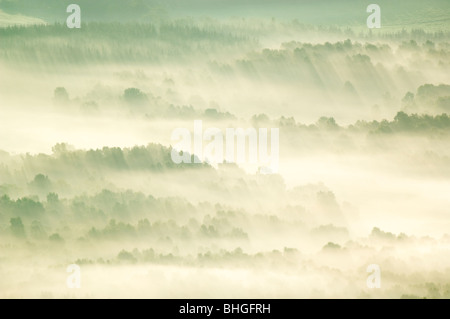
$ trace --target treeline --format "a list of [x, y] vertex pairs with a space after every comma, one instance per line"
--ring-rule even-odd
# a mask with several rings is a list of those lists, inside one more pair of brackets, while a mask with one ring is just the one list
[[371, 121], [358, 121], [354, 124], [343, 126], [339, 125], [333, 117], [321, 117], [316, 123], [308, 125], [297, 122], [294, 117], [284, 117], [274, 120], [270, 120], [268, 116], [264, 114], [254, 115], [251, 122], [258, 127], [269, 124], [288, 129], [297, 129], [311, 131], [345, 131], [358, 133], [373, 133], [390, 134], [407, 132], [410, 133], [428, 133], [437, 131], [446, 132], [450, 132], [450, 118], [448, 114], [444, 113], [436, 116], [424, 114], [408, 114], [402, 111], [397, 113], [393, 120]]
[[426, 84], [419, 87], [416, 93], [408, 92], [402, 100], [402, 105], [406, 112], [416, 112], [418, 111], [427, 112], [431, 110], [437, 110], [445, 112], [450, 112], [450, 85], [444, 84], [436, 85], [430, 84]]
[[71, 64], [81, 64], [86, 63], [101, 64], [111, 62], [124, 62], [131, 63], [136, 62], [155, 63], [165, 61], [171, 61], [178, 62], [200, 58], [213, 53], [233, 53], [255, 47], [257, 41], [240, 32], [227, 29], [220, 25], [201, 26], [192, 21], [165, 22], [159, 25], [135, 23], [131, 24], [113, 23], [89, 23], [83, 24], [81, 29], [77, 30], [68, 29], [64, 24], [26, 26], [13, 26], [0, 29], [0, 36], [2, 40], [2, 45], [0, 49], [0, 59], [13, 62], [32, 62], [38, 61], [42, 64], [64, 63]]
[[150, 239], [164, 239], [170, 242], [172, 238], [184, 240], [207, 239], [218, 239], [222, 238], [229, 239], [248, 239], [248, 235], [240, 228], [230, 227], [229, 222], [225, 220], [226, 225], [217, 225], [205, 224], [196, 220], [192, 217], [187, 225], [180, 225], [172, 219], [168, 221], [156, 221], [152, 223], [147, 219], [139, 220], [136, 227], [129, 223], [119, 222], [113, 219], [102, 229], [98, 229], [94, 227], [89, 230], [85, 238], [87, 240], [113, 240], [129, 239], [133, 240]]
[[393, 121], [382, 120], [381, 122], [377, 121], [368, 122], [364, 121], [359, 121], [354, 125], [349, 126], [349, 130], [364, 131], [368, 131], [372, 133], [378, 133], [385, 134], [406, 132], [409, 133], [418, 133], [442, 131], [449, 132], [450, 130], [450, 118], [447, 114], [443, 114], [434, 116], [423, 114], [425, 115], [411, 114], [409, 115], [404, 112], [398, 112]]
[[31, 39], [39, 36], [43, 38], [64, 36], [72, 40], [79, 39], [93, 40], [97, 39], [123, 41], [131, 39], [140, 40], [157, 39], [167, 41], [179, 41], [188, 42], [189, 40], [219, 42], [224, 43], [242, 42], [250, 40], [245, 32], [236, 28], [230, 27], [226, 24], [214, 23], [199, 23], [194, 20], [184, 19], [182, 20], [175, 20], [158, 24], [150, 23], [128, 23], [112, 22], [108, 23], [92, 22], [83, 24], [81, 30], [70, 30], [65, 24], [57, 23], [46, 25], [33, 25], [29, 26], [17, 25], [0, 28], [0, 35], [5, 39], [12, 37], [21, 37], [25, 39]]
[[[25, 62], [36, 61], [43, 63], [79, 63], [138, 62], [154, 63], [172, 61], [184, 61], [212, 56], [234, 56], [239, 53], [243, 54], [261, 49], [260, 42], [261, 38], [269, 36], [277, 37], [289, 33], [305, 33], [318, 37], [329, 34], [334, 34], [336, 38], [348, 37], [356, 42], [348, 40], [335, 43], [314, 44], [293, 41], [282, 44], [282, 50], [265, 50], [257, 60], [264, 59], [268, 62], [276, 62], [277, 58], [304, 57], [302, 50], [309, 54], [309, 60], [318, 53], [327, 55], [339, 52], [368, 55], [386, 53], [391, 53], [392, 49], [387, 44], [362, 44], [357, 42], [372, 42], [391, 40], [400, 44], [403, 50], [423, 50], [429, 57], [446, 59], [449, 50], [448, 45], [440, 40], [448, 39], [449, 32], [428, 32], [418, 29], [409, 32], [405, 30], [398, 33], [372, 36], [362, 34], [357, 35], [348, 28], [313, 26], [302, 24], [297, 21], [271, 23], [264, 20], [232, 20], [223, 22], [210, 19], [180, 19], [174, 20], [139, 22], [85, 22], [79, 30], [68, 29], [64, 23], [56, 23], [47, 25], [15, 26], [0, 28], [0, 35], [3, 44], [0, 49], [0, 58], [7, 61]], [[293, 39], [299, 38], [293, 35]]]
[[[127, 21], [163, 19], [167, 17], [167, 13], [163, 6], [156, 1], [148, 0], [98, 0], [94, 1], [86, 0], [79, 0], [76, 2], [82, 9], [83, 19], [89, 21]], [[38, 17], [47, 21], [64, 21], [67, 16], [66, 9], [74, 1], [66, 0], [37, 0], [32, 2], [24, 0], [2, 0], [0, 3], [0, 9], [11, 14], [19, 14]]]
[[95, 264], [106, 265], [127, 264], [144, 263], [166, 265], [202, 266], [207, 267], [209, 266], [218, 267], [252, 267], [256, 266], [265, 267], [275, 264], [279, 266], [288, 266], [295, 267], [300, 257], [300, 252], [296, 249], [286, 247], [282, 250], [276, 250], [251, 254], [245, 252], [239, 247], [233, 250], [221, 249], [217, 251], [209, 251], [202, 253], [185, 254], [175, 253], [165, 253], [153, 248], [145, 249], [121, 250], [115, 258], [111, 259], [97, 258], [99, 259], [80, 258], [74, 262], [78, 265], [91, 265]]
[[102, 193], [90, 196], [85, 195], [68, 199], [60, 199], [56, 193], [50, 193], [44, 201], [30, 197], [20, 198], [15, 200], [6, 195], [0, 196], [0, 237], [4, 240], [13, 240], [17, 243], [26, 241], [38, 245], [45, 244], [89, 244], [128, 243], [155, 242], [161, 247], [170, 246], [176, 242], [181, 243], [206, 240], [210, 244], [214, 241], [225, 240], [229, 243], [234, 241], [247, 242], [250, 236], [241, 228], [248, 226], [241, 220], [250, 216], [242, 212], [226, 211], [219, 205], [213, 205], [206, 202], [195, 206], [182, 198], [156, 198], [139, 193], [129, 191], [125, 192], [114, 192], [105, 189]]
[[[209, 65], [211, 72], [226, 79], [235, 78], [245, 78], [257, 83], [276, 85], [296, 89], [300, 86], [305, 90], [326, 90], [342, 101], [341, 104], [361, 104], [361, 99], [369, 97], [377, 99], [387, 93], [394, 94], [393, 88], [402, 86], [405, 81], [405, 75], [409, 74], [425, 61], [429, 61], [430, 66], [443, 73], [448, 64], [450, 49], [446, 43], [439, 43], [428, 40], [421, 42], [403, 40], [399, 43], [378, 43], [373, 41], [366, 43], [348, 39], [343, 41], [321, 43], [317, 44], [294, 41], [283, 43], [280, 49], [264, 49], [252, 52], [241, 58], [226, 61], [217, 59], [211, 61]], [[401, 67], [393, 70], [388, 64], [393, 61], [397, 61]], [[413, 54], [411, 61], [401, 61], [400, 56]]]
[[[250, 254], [245, 252], [239, 247], [233, 250], [220, 249], [219, 251], [208, 251], [204, 253], [200, 253], [188, 255], [169, 253], [164, 254], [156, 251], [152, 248], [143, 250], [135, 249], [131, 251], [124, 250], [120, 251], [115, 260], [111, 260], [105, 263], [115, 264], [118, 263], [142, 263], [182, 265], [193, 266], [236, 267], [253, 267], [257, 265], [261, 267], [265, 267], [275, 264], [279, 266], [288, 266], [295, 267], [301, 255], [297, 249], [287, 247], [282, 250], [275, 250], [268, 252], [261, 252]], [[77, 261], [83, 264], [101, 264], [106, 262], [103, 260], [94, 261], [85, 259]]]
[[194, 170], [211, 174], [214, 168], [205, 163], [193, 165], [187, 164], [175, 164], [171, 157], [171, 149], [161, 145], [151, 144], [147, 146], [138, 146], [130, 148], [106, 147], [101, 149], [81, 150], [75, 150], [65, 144], [57, 144], [53, 149], [53, 154], [21, 155], [10, 155], [6, 153], [1, 153], [0, 176], [0, 194], [7, 194], [15, 197], [30, 194], [45, 198], [49, 192], [57, 192], [62, 195], [68, 196], [74, 193], [80, 193], [87, 190], [97, 191], [103, 188], [111, 187], [112, 183], [109, 178], [115, 174], [121, 174], [127, 178], [141, 174], [161, 174], [171, 172], [188, 172]]
[[125, 221], [136, 220], [140, 218], [149, 218], [152, 220], [163, 220], [178, 217], [182, 219], [184, 214], [191, 214], [195, 217], [197, 209], [187, 201], [180, 198], [156, 198], [139, 193], [130, 191], [122, 192], [114, 192], [106, 190], [96, 195], [84, 195], [76, 196], [70, 199], [60, 198], [57, 193], [48, 193], [45, 200], [41, 200], [35, 196], [31, 196], [15, 199], [11, 198], [7, 195], [0, 196], [0, 216], [4, 224], [8, 218], [19, 217], [27, 221], [38, 220], [49, 222], [55, 222], [60, 221], [66, 223], [75, 222], [75, 224], [82, 223], [86, 221], [103, 224], [110, 219], [115, 219], [119, 221]]
[[48, 155], [42, 154], [35, 156], [28, 155], [23, 158], [24, 166], [32, 168], [41, 167], [52, 167], [56, 170], [61, 171], [71, 171], [71, 168], [76, 168], [93, 169], [97, 171], [110, 170], [126, 170], [131, 171], [135, 170], [154, 171], [161, 171], [175, 169], [198, 168], [205, 168], [210, 167], [206, 164], [194, 165], [179, 165], [174, 163], [171, 158], [171, 148], [166, 147], [159, 144], [150, 144], [146, 146], [136, 146], [131, 148], [107, 147], [100, 149], [92, 149], [87, 151], [81, 150], [71, 150], [69, 146], [65, 144], [58, 144], [53, 147], [53, 155]]

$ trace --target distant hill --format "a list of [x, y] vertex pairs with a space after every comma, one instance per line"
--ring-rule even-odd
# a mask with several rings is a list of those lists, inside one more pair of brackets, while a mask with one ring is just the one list
[[74, 3], [80, 5], [82, 12], [82, 17], [83, 21], [139, 21], [164, 18], [167, 14], [163, 7], [153, 0], [60, 0], [0, 0], [0, 9], [9, 14], [22, 14], [32, 16], [50, 22], [64, 22], [68, 15], [66, 11], [67, 6]]
[[2, 27], [14, 25], [24, 25], [39, 24], [43, 24], [46, 22], [42, 20], [37, 18], [20, 15], [14, 15], [8, 14], [0, 10], [0, 27]]
[[450, 30], [450, 0], [398, 0], [394, 1], [388, 0], [293, 0], [32, 0], [0, 0], [0, 9], [9, 14], [20, 14], [39, 18], [49, 22], [64, 22], [67, 16], [66, 9], [69, 4], [75, 3], [81, 6], [83, 21], [124, 21], [154, 22], [170, 17], [205, 16], [220, 18], [240, 17], [255, 18], [297, 19], [301, 22], [307, 24], [364, 27], [368, 16], [366, 9], [369, 4], [376, 3], [382, 7], [382, 25], [387, 28], [416, 28]]

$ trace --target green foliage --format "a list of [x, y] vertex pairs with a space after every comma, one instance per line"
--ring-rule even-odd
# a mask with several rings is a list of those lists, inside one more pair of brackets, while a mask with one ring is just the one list
[[128, 262], [135, 263], [137, 260], [133, 255], [131, 252], [128, 252], [124, 250], [122, 250], [118, 255], [118, 260], [124, 262]]
[[437, 85], [430, 84], [426, 84], [421, 86], [417, 89], [417, 97], [425, 99], [426, 98], [431, 98], [443, 96], [450, 96], [450, 85], [442, 84], [435, 86]]
[[323, 251], [337, 251], [341, 250], [341, 246], [335, 243], [331, 242], [327, 243], [323, 248]]
[[53, 234], [49, 237], [49, 239], [50, 241], [56, 243], [60, 244], [63, 243], [64, 243], [64, 239], [57, 233]]
[[25, 238], [25, 230], [24, 226], [20, 217], [18, 218], [11, 218], [10, 221], [10, 230], [13, 235], [19, 238]]
[[7, 195], [0, 198], [0, 208], [4, 213], [8, 213], [14, 216], [27, 217], [38, 217], [42, 216], [45, 211], [44, 206], [39, 202], [35, 200], [26, 197], [19, 199], [15, 201], [10, 199]]
[[47, 203], [52, 204], [58, 204], [59, 202], [59, 198], [58, 194], [54, 193], [49, 193], [47, 196]]
[[36, 221], [33, 221], [30, 227], [30, 234], [32, 238], [39, 240], [45, 239], [47, 236], [47, 234], [45, 230], [40, 221], [34, 220]]
[[57, 87], [54, 91], [54, 102], [60, 104], [67, 104], [69, 101], [69, 95], [67, 91], [64, 87]]
[[[167, 14], [163, 7], [150, 0], [98, 0], [94, 1], [86, 0], [78, 0], [77, 3], [82, 9], [83, 19], [87, 21], [131, 21], [151, 19], [153, 20], [159, 17], [161, 20]], [[20, 13], [26, 15], [35, 16], [50, 21], [57, 20], [62, 22], [61, 13], [65, 13], [67, 6], [74, 2], [69, 0], [38, 0], [31, 2], [24, 0], [5, 0], [0, 2], [0, 8], [9, 13]]]
[[400, 133], [404, 132], [420, 134], [423, 133], [429, 133], [439, 131], [447, 132], [450, 131], [450, 118], [446, 113], [434, 116], [425, 114], [420, 115], [416, 114], [408, 114], [404, 112], [398, 112], [393, 121], [384, 120], [380, 122], [376, 121], [369, 122], [359, 121], [353, 125], [349, 126], [350, 130], [366, 131], [378, 134], [385, 134]]
[[236, 117], [228, 112], [221, 112], [215, 109], [211, 108], [205, 110], [204, 115], [207, 118], [217, 120], [231, 120], [236, 119]]
[[129, 88], [124, 91], [123, 98], [126, 103], [133, 105], [141, 105], [145, 104], [148, 100], [148, 99], [147, 95], [140, 90], [136, 88]]
[[409, 115], [403, 112], [399, 112], [395, 117], [392, 125], [394, 130], [401, 131], [411, 131], [415, 132], [420, 131], [429, 130], [434, 128], [447, 130], [450, 129], [450, 119], [448, 115], [444, 114], [435, 116], [425, 115], [421, 115], [413, 114]]
[[374, 227], [372, 231], [370, 236], [374, 239], [389, 240], [394, 240], [398, 238], [400, 238], [399, 239], [403, 237], [402, 234], [397, 237], [397, 236], [390, 232], [385, 232], [380, 229], [381, 228], [375, 227]]
[[[72, 32], [65, 24], [37, 25], [28, 27], [16, 26], [0, 28], [0, 38], [2, 38], [2, 45], [0, 49], [0, 57], [12, 63], [35, 62], [38, 58], [42, 66], [51, 69], [59, 65], [94, 64], [102, 65], [109, 62], [128, 62], [159, 63], [164, 61], [180, 63], [188, 59], [196, 60], [207, 53], [232, 51], [235, 46], [239, 45], [244, 49], [255, 45], [255, 41], [250, 41], [245, 33], [237, 30], [224, 30], [220, 25], [214, 26], [210, 25], [200, 26], [193, 21], [186, 20], [174, 22], [169, 22], [158, 25], [147, 23], [148, 24], [92, 23], [83, 24], [79, 32]], [[66, 96], [62, 88], [58, 88], [56, 94], [65, 101]], [[198, 52], [200, 42], [203, 50]]]
[[31, 190], [41, 192], [48, 193], [52, 186], [52, 184], [48, 176], [46, 176], [42, 174], [37, 174], [34, 179], [30, 184]]
[[317, 127], [320, 129], [331, 130], [335, 130], [339, 129], [339, 127], [334, 118], [321, 117], [318, 121], [317, 123]]

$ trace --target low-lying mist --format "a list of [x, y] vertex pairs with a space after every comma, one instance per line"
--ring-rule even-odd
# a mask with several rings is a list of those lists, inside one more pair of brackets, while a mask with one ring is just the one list
[[[450, 178], [450, 69], [448, 29], [360, 32], [355, 28], [312, 26], [293, 21], [259, 18], [250, 19], [166, 18], [150, 23], [85, 23], [80, 30], [70, 30], [58, 23], [0, 27], [0, 72], [0, 297], [5, 298], [137, 298], [450, 298], [450, 221], [448, 217]], [[202, 120], [203, 128], [279, 128], [279, 172], [267, 175], [258, 164], [219, 163], [175, 164], [170, 155], [175, 143], [171, 138], [174, 129], [185, 128], [192, 132], [195, 120]], [[81, 289], [68, 289], [66, 267], [75, 264], [81, 268]], [[380, 265], [382, 285], [380, 289], [367, 288], [368, 265]]]

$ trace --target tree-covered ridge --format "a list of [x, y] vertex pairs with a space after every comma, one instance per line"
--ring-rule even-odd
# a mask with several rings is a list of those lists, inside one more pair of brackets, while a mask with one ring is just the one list
[[[134, 192], [114, 192], [105, 190], [97, 194], [64, 199], [51, 192], [44, 201], [28, 198], [12, 199], [7, 196], [0, 197], [0, 234], [2, 251], [12, 256], [15, 250], [20, 249], [22, 255], [13, 256], [23, 260], [30, 256], [37, 261], [36, 253], [43, 257], [61, 255], [61, 262], [78, 264], [87, 273], [93, 267], [101, 267], [104, 272], [113, 271], [114, 267], [130, 265], [147, 267], [158, 266], [190, 268], [235, 270], [244, 271], [273, 271], [274, 267], [283, 270], [283, 274], [301, 274], [304, 267], [310, 272], [318, 273], [321, 278], [339, 278], [350, 281], [349, 271], [338, 268], [331, 269], [326, 266], [329, 259], [341, 264], [352, 255], [352, 263], [364, 264], [365, 260], [359, 254], [373, 258], [400, 258], [392, 246], [399, 246], [406, 254], [416, 252], [417, 246], [430, 248], [443, 247], [450, 242], [448, 235], [442, 238], [420, 237], [402, 233], [398, 235], [375, 227], [364, 237], [353, 240], [347, 227], [337, 227], [331, 224], [320, 224], [316, 227], [309, 220], [306, 224], [308, 213], [318, 214], [320, 212], [298, 207], [283, 207], [275, 214], [268, 215], [241, 210], [236, 210], [206, 202], [194, 205], [180, 198], [157, 198]], [[431, 280], [434, 276], [425, 271], [419, 279], [412, 271], [405, 272], [388, 281], [396, 286], [390, 293], [407, 298], [422, 296], [433, 298], [448, 298], [448, 270], [442, 270], [440, 283], [431, 282], [424, 286], [424, 280]], [[315, 200], [323, 205], [326, 212], [330, 195], [319, 191], [310, 185], [294, 196], [311, 192], [316, 195]], [[261, 236], [268, 237], [276, 234], [282, 245], [272, 243], [267, 245], [259, 243]], [[396, 274], [394, 266], [386, 265], [384, 269]], [[8, 264], [11, 258], [3, 258], [2, 262]], [[362, 293], [356, 285], [351, 288]], [[299, 240], [302, 248], [296, 248]], [[312, 257], [318, 258], [311, 262]]]
[[210, 57], [215, 53], [218, 57], [227, 56], [233, 57], [257, 50], [261, 50], [261, 41], [267, 38], [276, 37], [285, 33], [293, 34], [293, 38], [311, 38], [311, 36], [331, 35], [335, 38], [352, 38], [353, 42], [349, 40], [332, 43], [316, 44], [294, 41], [284, 43], [279, 50], [264, 50], [259, 55], [252, 55], [256, 63], [262, 60], [277, 65], [281, 62], [297, 64], [301, 58], [307, 57], [312, 62], [321, 57], [362, 55], [375, 58], [394, 54], [396, 49], [384, 43], [379, 45], [376, 41], [398, 42], [400, 46], [400, 52], [422, 51], [431, 58], [439, 59], [446, 63], [449, 47], [445, 41], [448, 37], [448, 32], [429, 32], [419, 29], [400, 32], [390, 32], [380, 35], [357, 34], [350, 29], [342, 29], [334, 27], [321, 27], [304, 25], [294, 21], [289, 23], [283, 22], [278, 23], [276, 28], [264, 21], [229, 21], [225, 22], [210, 20], [179, 19], [156, 23], [103, 23], [95, 22], [85, 23], [81, 29], [74, 31], [59, 23], [45, 25], [23, 26], [13, 26], [0, 28], [0, 37], [2, 38], [1, 57], [7, 61], [27, 62], [39, 60], [40, 62], [90, 64], [126, 61], [130, 63], [136, 62], [155, 63], [166, 61], [182, 61], [203, 57]]
[[392, 120], [385, 119], [380, 121], [375, 120], [371, 121], [358, 121], [353, 124], [345, 126], [340, 124], [332, 117], [320, 117], [315, 124], [306, 124], [298, 122], [292, 117], [282, 117], [271, 121], [268, 116], [264, 114], [260, 114], [252, 116], [252, 123], [258, 126], [262, 126], [266, 124], [276, 125], [282, 128], [291, 129], [297, 129], [305, 131], [313, 131], [345, 132], [343, 131], [358, 133], [383, 133], [387, 134], [404, 133], [415, 133], [419, 135], [436, 132], [437, 133], [448, 133], [450, 129], [450, 118], [448, 114], [444, 113], [439, 115], [417, 114], [408, 114], [400, 110]]
[[219, 25], [199, 25], [192, 21], [175, 21], [157, 25], [151, 24], [89, 23], [74, 32], [62, 24], [46, 25], [37, 25], [29, 27], [15, 26], [0, 29], [0, 35], [3, 44], [0, 57], [6, 61], [27, 62], [37, 61], [41, 63], [86, 64], [104, 64], [110, 62], [122, 62], [133, 63], [137, 62], [158, 63], [165, 61], [181, 62], [216, 53], [233, 54], [236, 48], [247, 49], [255, 46], [256, 40], [235, 29], [223, 27]]
[[150, 144], [146, 146], [136, 146], [131, 148], [105, 147], [101, 149], [85, 150], [75, 150], [65, 144], [58, 144], [53, 147], [53, 154], [19, 155], [10, 155], [6, 153], [0, 153], [0, 193], [21, 197], [28, 194], [45, 198], [48, 193], [55, 192], [65, 196], [81, 193], [87, 191], [93, 191], [107, 187], [115, 187], [113, 181], [109, 181], [109, 177], [117, 175], [127, 179], [129, 175], [138, 175], [158, 174], [197, 171], [208, 172], [213, 169], [207, 164], [175, 164], [171, 157], [171, 149], [158, 144]]
[[[349, 39], [332, 43], [328, 42], [316, 44], [293, 41], [282, 44], [280, 49], [263, 49], [246, 54], [245, 57], [224, 63], [214, 61], [210, 66], [214, 73], [226, 76], [245, 76], [255, 81], [289, 85], [301, 85], [305, 88], [316, 87], [337, 92], [351, 101], [359, 101], [370, 92], [390, 92], [393, 86], [399, 86], [409, 74], [413, 74], [422, 61], [426, 61], [434, 69], [444, 70], [450, 68], [450, 62], [448, 58], [450, 50], [448, 42], [439, 42], [435, 43], [427, 38], [418, 42], [414, 40], [397, 42], [369, 42], [353, 41]], [[410, 65], [401, 66], [404, 57]], [[391, 66], [393, 60], [397, 65]]]
[[[195, 166], [183, 164], [183, 165], [174, 164], [171, 158], [171, 149], [158, 144], [150, 144], [146, 146], [136, 146], [131, 148], [105, 147], [100, 149], [84, 151], [78, 150], [69, 150], [66, 144], [58, 144], [53, 149], [53, 156], [41, 154], [37, 156], [40, 165], [54, 168], [63, 171], [70, 167], [91, 169], [96, 171], [109, 170], [134, 170], [161, 171], [173, 169], [182, 169], [194, 167], [205, 167], [208, 165], [204, 164]], [[34, 157], [28, 155], [24, 159], [24, 166], [34, 166]], [[65, 164], [69, 167], [64, 167]]]
[[[94, 1], [84, 0], [80, 0], [76, 2], [83, 10], [83, 18], [87, 21], [125, 21], [150, 20], [163, 19], [167, 17], [167, 12], [162, 4], [157, 1], [147, 0], [98, 0]], [[66, 8], [74, 1], [62, 0], [37, 0], [33, 1], [13, 0], [2, 0], [0, 3], [0, 9], [12, 14], [22, 14], [41, 18], [49, 22], [58, 21], [64, 21], [66, 16]]]
[[[358, 26], [365, 26], [367, 0], [342, 0], [338, 2], [331, 0], [323, 0], [318, 3], [307, 0], [294, 1], [290, 0], [269, 1], [251, 0], [137, 0], [80, 0], [76, 3], [82, 7], [83, 14], [85, 21], [158, 21], [173, 17], [195, 16], [199, 17], [210, 16], [219, 18], [257, 16], [269, 19], [275, 17], [279, 19], [297, 19], [305, 23], [321, 25]], [[380, 0], [376, 3], [383, 8], [383, 27], [387, 28], [424, 27], [430, 29], [448, 29], [448, 21], [449, 17], [446, 0], [429, 0], [426, 4], [421, 1], [413, 0], [399, 0], [394, 2], [386, 0]], [[1, 0], [0, 9], [8, 13], [26, 15], [43, 19], [49, 22], [62, 22], [66, 19], [65, 8], [73, 2], [66, 0], [35, 0], [31, 2], [24, 0]]]

